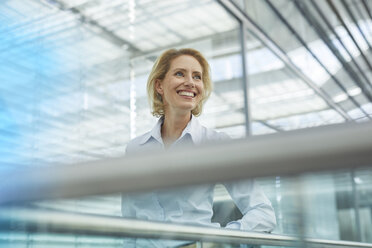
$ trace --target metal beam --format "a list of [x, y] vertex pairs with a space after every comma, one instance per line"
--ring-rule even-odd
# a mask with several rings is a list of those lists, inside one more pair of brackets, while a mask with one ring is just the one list
[[245, 125], [246, 137], [251, 136], [252, 132], [251, 131], [251, 123], [252, 121], [250, 109], [250, 105], [249, 90], [250, 90], [249, 83], [247, 68], [247, 61], [246, 34], [246, 28], [244, 23], [240, 21], [240, 38], [241, 48], [242, 70], [242, 81], [243, 85], [242, 85], [244, 100], [244, 107]]
[[359, 73], [363, 78], [367, 84], [372, 85], [372, 84], [365, 74], [364, 72], [357, 62], [354, 57], [344, 43], [341, 38], [337, 33], [330, 23], [325, 15], [318, 5], [314, 0], [310, 0], [313, 6], [321, 18], [328, 28], [336, 38], [338, 41], [342, 46], [351, 59], [351, 61], [355, 67], [356, 67], [359, 72]]
[[349, 16], [352, 20], [356, 26], [359, 32], [365, 41], [369, 48], [370, 52], [372, 52], [372, 48], [371, 45], [359, 25], [358, 22], [355, 17], [351, 10], [351, 9], [347, 4], [345, 0], [341, 0], [341, 3], [348, 14]]
[[[294, 36], [302, 45], [312, 56], [320, 65], [327, 73], [336, 84], [348, 97], [355, 106], [360, 109], [361, 112], [366, 116], [371, 119], [368, 115], [368, 114], [354, 98], [350, 95], [345, 87], [328, 69], [313, 52], [302, 38], [296, 31], [289, 23], [279, 12], [275, 7], [269, 0], [265, 0], [265, 1], [270, 8], [280, 20], [291, 32]], [[371, 100], [372, 102], [372, 98], [371, 96]]]
[[367, 13], [371, 20], [372, 20], [372, 14], [370, 9], [366, 0], [363, 0], [361, 1]]
[[78, 16], [81, 22], [100, 30], [102, 37], [107, 39], [113, 44], [119, 47], [127, 46], [127, 50], [131, 52], [138, 52], [141, 50], [140, 49], [136, 47], [136, 46], [124, 39], [118, 36], [114, 33], [106, 28], [106, 27], [101, 25], [96, 21], [84, 15], [79, 9], [74, 7], [70, 8], [67, 8], [64, 3], [58, 0], [48, 0], [48, 3], [51, 3], [55, 5], [62, 11], [69, 11]]
[[[372, 102], [372, 96], [370, 92], [366, 87], [363, 82], [360, 78], [358, 74], [354, 71], [348, 63], [343, 57], [339, 51], [334, 45], [328, 36], [326, 32], [322, 29], [320, 24], [319, 23], [314, 17], [309, 14], [309, 11], [306, 6], [303, 2], [295, 1], [293, 1], [296, 7], [308, 22], [308, 23], [314, 27], [314, 29], [319, 36], [338, 59], [349, 75], [361, 89], [364, 93], [369, 101]], [[371, 85], [366, 85], [369, 86]]]
[[316, 94], [320, 97], [332, 108], [337, 112], [346, 120], [350, 121], [352, 119], [343, 109], [338, 106], [324, 90], [320, 88], [298, 68], [292, 61], [282, 48], [273, 40], [244, 12], [233, 2], [228, 0], [218, 0], [219, 3], [229, 12], [239, 20], [245, 24], [249, 31], [280, 59], [286, 66], [311, 88], [313, 89]]
[[333, 3], [332, 0], [326, 0], [329, 6], [335, 14], [337, 18], [341, 23], [341, 24], [348, 34], [359, 51], [363, 59], [370, 70], [372, 71], [372, 66], [369, 61], [360, 47], [358, 43], [355, 39], [353, 35], [347, 26], [339, 12], [336, 7]]
[[[367, 17], [364, 15], [362, 10], [359, 4], [362, 1], [358, 0], [354, 0], [357, 2], [354, 2], [354, 6], [356, 9], [361, 19], [362, 18], [365, 22], [368, 18], [368, 14], [367, 13]], [[364, 23], [366, 30], [368, 30], [369, 35], [371, 35], [372, 31], [371, 26], [365, 23]]]
[[274, 125], [270, 124], [266, 121], [262, 120], [257, 120], [255, 121], [277, 132], [283, 132], [286, 131]]

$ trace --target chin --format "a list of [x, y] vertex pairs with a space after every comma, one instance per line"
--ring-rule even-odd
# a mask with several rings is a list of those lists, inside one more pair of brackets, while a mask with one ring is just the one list
[[190, 111], [190, 112], [198, 106], [193, 104], [192, 105], [190, 104], [186, 105], [186, 104], [182, 106], [179, 106], [180, 109]]

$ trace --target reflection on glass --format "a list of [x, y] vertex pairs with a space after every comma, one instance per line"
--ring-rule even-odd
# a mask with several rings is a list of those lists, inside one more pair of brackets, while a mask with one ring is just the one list
[[[272, 203], [278, 224], [271, 234], [291, 235], [295, 237], [302, 237], [329, 240], [340, 240], [370, 242], [371, 212], [371, 169], [359, 169], [352, 171], [338, 171], [330, 173], [314, 173], [293, 177], [284, 177], [280, 176], [267, 178], [255, 179]], [[119, 195], [99, 196], [71, 201], [66, 200], [37, 202], [28, 204], [29, 210], [38, 209], [44, 211], [58, 210], [62, 214], [76, 213], [80, 214], [72, 219], [82, 226], [81, 231], [71, 234], [64, 225], [64, 234], [54, 233], [49, 225], [41, 224], [32, 228], [22, 220], [14, 221], [9, 223], [3, 222], [5, 217], [0, 214], [1, 225], [0, 240], [0, 247], [23, 247], [32, 241], [33, 247], [44, 247], [48, 244], [58, 247], [91, 247], [95, 246], [110, 247], [123, 246], [123, 241], [136, 239], [138, 243], [150, 245], [156, 243], [154, 239], [148, 239], [137, 237], [126, 238], [129, 228], [121, 235], [108, 232], [104, 235], [83, 235], [91, 229], [102, 231], [105, 229], [93, 227], [99, 222], [91, 222], [79, 219], [79, 215], [89, 213], [89, 216], [115, 218], [104, 220], [105, 226], [116, 225], [113, 219], [126, 221], [121, 217], [120, 208], [121, 203]], [[230, 190], [223, 185], [233, 184], [231, 183], [217, 184], [212, 195], [213, 212], [212, 221], [214, 226], [225, 226], [242, 218], [241, 203], [235, 204]], [[148, 196], [156, 196], [160, 198], [159, 204], [166, 204], [162, 207], [175, 207], [185, 199], [193, 199], [204, 190], [209, 188], [205, 186], [189, 186], [185, 188], [161, 190], [131, 195], [132, 199], [142, 199], [149, 204], [154, 204]], [[194, 222], [197, 218], [189, 216], [184, 220], [182, 226], [207, 226]], [[191, 240], [186, 242], [168, 238], [170, 239], [158, 241], [163, 244], [176, 245], [195, 242]], [[214, 240], [222, 247], [237, 247], [225, 241]], [[238, 184], [246, 188], [247, 181], [232, 183]], [[175, 210], [170, 214], [174, 217], [180, 213]], [[268, 237], [260, 242], [267, 245]], [[49, 215], [48, 220], [53, 220], [53, 215]], [[148, 227], [145, 223], [142, 228], [146, 229]], [[174, 228], [169, 231], [181, 231]], [[139, 236], [146, 232], [137, 232]], [[203, 234], [197, 237], [203, 240]], [[55, 218], [57, 224], [61, 219]], [[248, 244], [254, 240], [247, 239]], [[190, 213], [184, 212], [183, 217]], [[146, 215], [146, 211], [140, 214]], [[110, 210], [112, 214], [107, 214]]]

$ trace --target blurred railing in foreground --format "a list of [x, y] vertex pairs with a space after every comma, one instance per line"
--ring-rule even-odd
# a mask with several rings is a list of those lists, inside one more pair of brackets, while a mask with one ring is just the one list
[[344, 124], [263, 136], [258, 136], [247, 139], [207, 145], [196, 149], [189, 147], [168, 152], [142, 154], [137, 156], [104, 160], [64, 166], [52, 166], [45, 168], [35, 168], [28, 170], [18, 170], [11, 173], [1, 174], [0, 189], [0, 233], [23, 233], [68, 234], [118, 238], [129, 237], [159, 239], [184, 240], [233, 244], [308, 247], [372, 247], [372, 244], [344, 241], [335, 241], [323, 239], [307, 239], [300, 231], [298, 237], [258, 233], [151, 222], [93, 215], [86, 215], [19, 207], [37, 200], [60, 199], [84, 196], [123, 192], [127, 193], [189, 185], [219, 182], [268, 176], [294, 176], [309, 172], [334, 171], [345, 169], [368, 167], [372, 166], [372, 123], [355, 124], [355, 123]]
[[0, 231], [8, 231], [16, 227], [20, 230], [31, 233], [35, 232], [50, 233], [81, 234], [88, 235], [112, 237], [131, 237], [157, 239], [180, 240], [207, 242], [212, 242], [228, 244], [243, 244], [258, 245], [279, 246], [325, 248], [343, 247], [346, 248], [359, 247], [372, 248], [372, 244], [356, 242], [326, 240], [322, 239], [300, 239], [295, 237], [254, 232], [249, 232], [232, 230], [215, 228], [210, 228], [144, 221], [110, 217], [78, 214], [62, 212], [40, 210], [24, 209], [16, 209], [1, 209], [0, 216]]
[[56, 199], [122, 192], [126, 193], [189, 185], [210, 183], [269, 176], [294, 175], [309, 172], [330, 171], [347, 168], [367, 167], [372, 165], [372, 122], [358, 124], [350, 123], [262, 136], [257, 136], [246, 139], [208, 145], [196, 148], [185, 147], [167, 152], [149, 153], [136, 156], [117, 158], [64, 166], [52, 166], [45, 168], [34, 168], [27, 170], [17, 170], [13, 173], [1, 174], [0, 189], [0, 204], [25, 202], [35, 200]]

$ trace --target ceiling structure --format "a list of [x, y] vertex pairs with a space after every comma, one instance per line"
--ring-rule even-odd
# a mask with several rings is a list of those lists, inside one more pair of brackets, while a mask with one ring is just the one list
[[[262, 119], [269, 119], [268, 123], [286, 130], [301, 127], [316, 126], [320, 123], [361, 120], [371, 119], [370, 113], [371, 71], [368, 66], [371, 52], [370, 48], [371, 20], [368, 16], [368, 3], [364, 1], [268, 1], [246, 1], [239, 6], [246, 11], [249, 24], [260, 31], [254, 31], [255, 35], [261, 37], [262, 42], [276, 55], [275, 68], [252, 77], [253, 84], [251, 88], [254, 92], [256, 83], [260, 86], [269, 84], [283, 91], [272, 98], [253, 101], [252, 108], [263, 110], [269, 108], [273, 109], [273, 117]], [[292, 120], [297, 123], [291, 123], [288, 118], [280, 118], [283, 114], [287, 116], [292, 115]], [[259, 105], [267, 100], [275, 104]], [[283, 71], [288, 68], [294, 76]], [[260, 61], [267, 62], [268, 55]], [[280, 111], [281, 106], [289, 112]], [[252, 63], [256, 62], [257, 58], [251, 59]]]
[[[200, 119], [206, 125], [227, 132], [234, 137], [243, 137], [245, 128], [242, 62], [239, 23], [225, 8], [224, 1], [160, 0], [111, 0], [39, 0], [25, 1], [3, 1], [0, 5], [0, 52], [1, 90], [0, 96], [2, 140], [3, 161], [11, 166], [15, 164], [36, 164], [69, 163], [123, 155], [127, 141], [151, 128], [155, 120], [150, 114], [145, 88], [148, 74], [155, 59], [164, 49], [175, 47], [193, 47], [202, 51], [210, 61], [215, 89]], [[372, 35], [371, 2], [358, 0], [326, 1], [248, 0], [231, 2], [241, 10], [247, 20], [259, 30], [259, 34], [248, 26], [246, 35], [247, 81], [249, 85], [249, 100], [253, 134], [262, 134], [349, 121], [361, 121], [371, 119], [372, 107], [371, 101], [372, 97], [371, 51]]]

